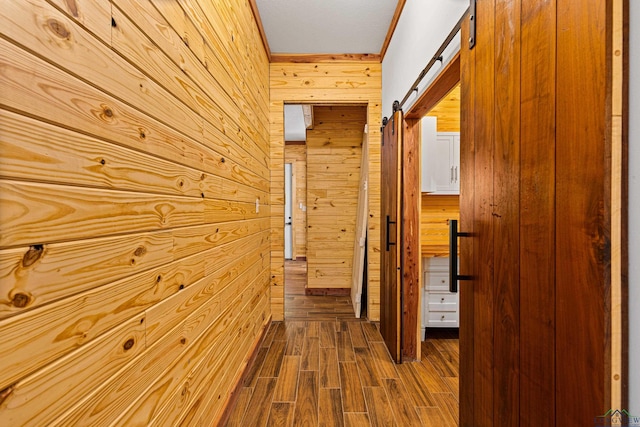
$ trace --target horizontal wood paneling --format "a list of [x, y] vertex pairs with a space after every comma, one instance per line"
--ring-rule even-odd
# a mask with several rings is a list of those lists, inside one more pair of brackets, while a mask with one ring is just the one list
[[[453, 195], [429, 195], [423, 194], [421, 202], [420, 229], [420, 234], [421, 244], [423, 252], [431, 254], [435, 252], [441, 253], [443, 256], [447, 256], [448, 252], [449, 238], [449, 226], [448, 219], [454, 219], [459, 220], [460, 215], [459, 196]], [[443, 247], [447, 248], [443, 254], [442, 251]]]
[[[278, 320], [284, 317], [283, 302], [284, 294], [282, 288], [284, 282], [283, 231], [282, 222], [284, 183], [283, 169], [284, 153], [284, 103], [329, 104], [358, 104], [367, 105], [367, 120], [369, 131], [369, 202], [368, 211], [369, 217], [367, 258], [368, 298], [367, 317], [372, 320], [379, 320], [380, 242], [379, 220], [380, 202], [380, 168], [381, 80], [382, 68], [379, 62], [361, 61], [357, 59], [338, 61], [334, 59], [326, 62], [297, 63], [291, 62], [276, 62], [277, 56], [272, 56], [270, 67], [270, 129], [271, 183], [272, 245], [271, 249], [272, 271], [271, 282], [273, 319]], [[326, 188], [333, 190], [345, 189], [343, 184], [334, 181]], [[307, 181], [313, 179], [308, 172]]]
[[0, 19], [0, 152], [0, 330], [5, 335], [0, 347], [0, 420], [11, 425], [107, 425], [111, 423], [154, 425], [215, 425], [271, 313], [269, 280], [271, 236], [269, 106], [269, 63], [249, 4], [241, 0], [202, 1], [66, 0], [28, 0], [6, 4]]

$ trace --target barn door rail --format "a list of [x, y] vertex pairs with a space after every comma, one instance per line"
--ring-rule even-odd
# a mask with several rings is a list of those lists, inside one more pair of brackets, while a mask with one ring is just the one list
[[[442, 54], [454, 38], [456, 34], [460, 31], [462, 23], [469, 12], [471, 8], [468, 8], [456, 24], [447, 37], [426, 66], [419, 74], [417, 78], [408, 91], [405, 96], [399, 104], [399, 109], [401, 109], [414, 91], [418, 92], [418, 86], [436, 62], [443, 60]], [[475, 24], [475, 15], [471, 22]], [[470, 0], [474, 3], [476, 1]], [[473, 9], [475, 10], [475, 5]]]

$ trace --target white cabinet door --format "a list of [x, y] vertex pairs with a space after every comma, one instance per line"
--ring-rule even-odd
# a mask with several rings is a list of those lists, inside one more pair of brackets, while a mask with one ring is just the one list
[[459, 190], [460, 186], [459, 182], [460, 172], [459, 168], [460, 160], [460, 139], [459, 132], [436, 132], [437, 121], [435, 117], [423, 117], [422, 122], [422, 192], [426, 192], [434, 194], [459, 194]]

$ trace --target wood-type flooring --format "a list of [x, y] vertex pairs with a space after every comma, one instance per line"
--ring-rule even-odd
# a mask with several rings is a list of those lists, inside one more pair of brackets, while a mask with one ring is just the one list
[[458, 371], [459, 357], [457, 332], [449, 330], [429, 330], [429, 339], [422, 343], [422, 361], [397, 365], [392, 362], [376, 324], [354, 317], [350, 297], [304, 296], [306, 263], [298, 261], [287, 261], [286, 266], [285, 322], [273, 322], [241, 389], [226, 425], [231, 426], [432, 426], [442, 427], [458, 425]]

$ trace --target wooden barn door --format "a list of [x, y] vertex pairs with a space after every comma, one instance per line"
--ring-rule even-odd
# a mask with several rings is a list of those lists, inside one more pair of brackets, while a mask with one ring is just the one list
[[611, 26], [610, 2], [582, 0], [500, 0], [477, 3], [475, 47], [470, 51], [468, 40], [472, 37], [467, 19], [463, 27], [461, 55], [462, 130], [461, 139], [461, 231], [472, 235], [461, 239], [460, 275], [473, 275], [473, 280], [461, 282], [460, 389], [460, 426], [593, 426], [597, 417], [621, 404], [612, 397], [621, 387], [620, 375], [612, 371], [611, 350], [611, 144], [611, 77], [609, 62], [613, 56], [607, 43]]
[[402, 330], [401, 319], [401, 266], [400, 262], [401, 234], [400, 214], [401, 210], [401, 148], [402, 112], [398, 110], [386, 124], [383, 130], [381, 161], [381, 234], [382, 238], [381, 255], [381, 318], [380, 325], [381, 333], [392, 357], [399, 364], [402, 358], [401, 339]]

